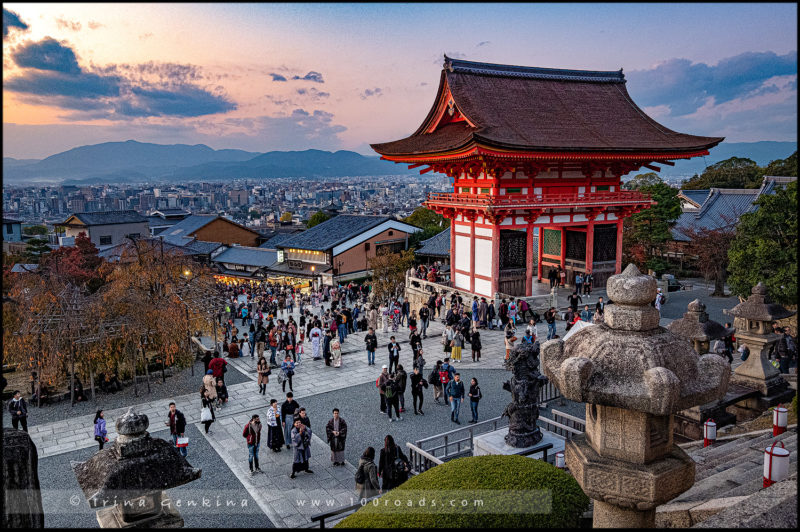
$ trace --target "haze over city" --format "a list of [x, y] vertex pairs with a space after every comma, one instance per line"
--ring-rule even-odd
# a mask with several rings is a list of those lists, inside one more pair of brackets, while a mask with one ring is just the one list
[[41, 158], [85, 144], [134, 139], [141, 142], [203, 144], [215, 149], [232, 148], [261, 152], [273, 150], [346, 149], [373, 156], [369, 144], [407, 136], [425, 116], [435, 95], [444, 54], [469, 60], [557, 68], [624, 71], [630, 96], [653, 118], [673, 130], [726, 138], [726, 142], [797, 141], [797, 6], [793, 4], [489, 4], [51, 4], [6, 4], [3, 13], [3, 157]]

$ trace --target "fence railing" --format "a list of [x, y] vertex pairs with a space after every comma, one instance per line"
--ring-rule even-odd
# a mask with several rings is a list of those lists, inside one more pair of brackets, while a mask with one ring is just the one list
[[564, 438], [568, 441], [585, 432], [585, 424], [581, 430], [574, 425], [583, 422], [578, 418], [553, 410], [553, 419], [549, 419], [541, 416], [538, 419], [538, 425], [546, 430]]
[[381, 497], [381, 495], [378, 495], [365, 500], [365, 502], [360, 501], [357, 503], [314, 515], [310, 518], [312, 522], [319, 522], [319, 528], [324, 529], [326, 520], [330, 521], [335, 518], [337, 520], [342, 519], [353, 513], [370, 502]]
[[427, 194], [426, 203], [452, 205], [478, 206], [489, 207], [560, 207], [566, 205], [577, 205], [634, 204], [651, 203], [651, 197], [638, 191], [619, 190], [612, 192], [595, 192], [560, 194], [538, 194], [493, 196], [488, 194], [443, 193], [437, 192]]
[[548, 404], [549, 403], [555, 400], [559, 400], [559, 405], [563, 406], [566, 404], [564, 399], [557, 387], [552, 382], [548, 381], [545, 385], [540, 388], [538, 404], [542, 408], [547, 408]]
[[497, 417], [492, 419], [416, 441], [414, 446], [439, 460], [445, 461], [456, 456], [462, 455], [473, 450], [473, 440], [475, 435], [496, 430], [508, 425], [508, 418]]
[[412, 470], [412, 474], [418, 474], [427, 470], [437, 465], [444, 463], [444, 461], [419, 447], [407, 441], [406, 445], [408, 449], [408, 457], [411, 463]]

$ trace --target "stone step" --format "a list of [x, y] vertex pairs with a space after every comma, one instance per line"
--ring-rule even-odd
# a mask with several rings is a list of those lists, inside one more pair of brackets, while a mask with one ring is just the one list
[[756, 444], [761, 441], [766, 441], [772, 437], [771, 432], [755, 436], [745, 437], [732, 441], [720, 446], [712, 446], [703, 449], [706, 453], [697, 452], [692, 455], [696, 462], [703, 465], [712, 464], [721, 459], [725, 460], [733, 454], [743, 449], [747, 449], [752, 445]]
[[754, 449], [768, 445], [772, 437], [771, 434], [743, 441], [742, 443], [730, 449], [727, 453], [716, 455], [712, 458], [705, 461], [700, 466], [696, 468], [696, 475], [703, 476], [707, 476], [704, 472], [718, 471], [727, 469], [736, 465], [737, 461], [740, 457], [744, 457], [753, 453]]
[[758, 492], [739, 503], [720, 512], [697, 525], [697, 528], [757, 528], [761, 529], [784, 528], [795, 528], [797, 524], [797, 474], [795, 473], [785, 480]]
[[726, 470], [696, 481], [693, 487], [689, 490], [675, 499], [675, 502], [700, 501], [716, 497], [726, 497], [730, 491], [740, 486], [753, 478], [761, 478], [761, 469], [764, 464], [748, 461], [746, 462], [741, 462], [732, 468]]

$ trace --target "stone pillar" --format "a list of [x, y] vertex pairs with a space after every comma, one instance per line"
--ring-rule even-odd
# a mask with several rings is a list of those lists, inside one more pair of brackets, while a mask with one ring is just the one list
[[44, 518], [38, 474], [38, 457], [37, 450], [32, 440], [26, 432], [11, 428], [3, 428], [3, 487], [4, 497], [3, 528], [44, 528]]

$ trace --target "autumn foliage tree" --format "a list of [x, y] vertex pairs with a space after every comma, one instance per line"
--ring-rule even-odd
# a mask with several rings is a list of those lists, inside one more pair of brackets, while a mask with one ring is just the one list
[[697, 267], [706, 279], [714, 281], [714, 292], [710, 295], [721, 297], [725, 295], [724, 287], [728, 274], [728, 252], [732, 242], [736, 235], [736, 218], [723, 216], [723, 223], [720, 227], [712, 228], [682, 228], [681, 232], [689, 239], [689, 251], [697, 257]]
[[372, 284], [371, 293], [375, 300], [380, 301], [395, 297], [404, 290], [405, 274], [414, 265], [414, 254], [412, 250], [407, 250], [397, 253], [393, 253], [388, 250], [381, 250], [372, 258], [368, 260], [369, 267], [372, 271]]

